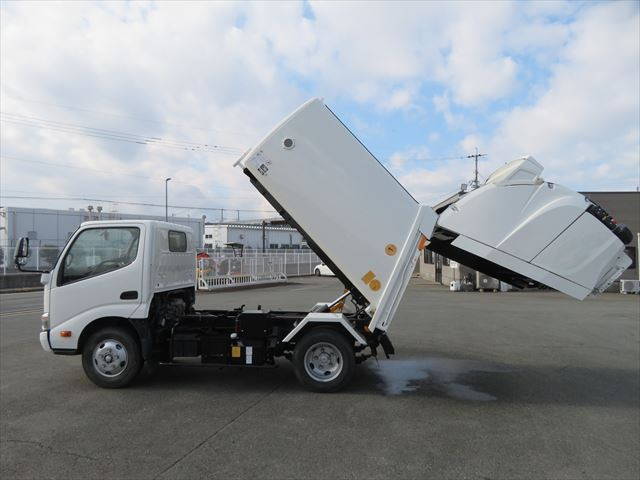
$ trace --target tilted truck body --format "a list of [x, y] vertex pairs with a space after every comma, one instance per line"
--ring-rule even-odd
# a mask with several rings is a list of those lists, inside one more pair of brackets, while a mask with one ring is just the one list
[[[186, 357], [198, 358], [202, 364], [259, 366], [275, 364], [277, 356], [292, 360], [299, 381], [315, 391], [334, 391], [348, 384], [356, 364], [376, 355], [380, 346], [388, 356], [395, 352], [387, 333], [421, 250], [426, 247], [519, 287], [537, 281], [580, 299], [606, 288], [631, 262], [623, 252], [631, 233], [582, 195], [540, 179], [542, 167], [530, 157], [511, 162], [492, 174], [485, 185], [469, 193], [456, 195], [433, 208], [418, 203], [320, 100], [312, 100], [300, 107], [236, 163], [277, 211], [303, 234], [309, 244], [344, 284], [346, 292], [335, 300], [318, 303], [307, 312], [254, 310], [195, 310], [195, 252], [188, 228], [161, 222], [90, 222], [82, 225], [64, 249], [54, 269], [45, 278], [45, 311], [40, 338], [43, 348], [61, 354], [82, 354], [84, 370], [92, 381], [103, 387], [121, 387], [131, 382], [145, 363], [183, 364]], [[17, 248], [17, 261], [28, 256], [28, 242], [25, 238]], [[349, 299], [354, 308], [342, 308]]]

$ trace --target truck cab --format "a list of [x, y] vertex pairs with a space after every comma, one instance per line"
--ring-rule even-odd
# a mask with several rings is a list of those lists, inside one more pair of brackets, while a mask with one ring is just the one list
[[[148, 318], [151, 307], [164, 297], [181, 298], [186, 304], [193, 303], [195, 292], [195, 248], [191, 229], [181, 225], [149, 220], [99, 221], [83, 223], [68, 241], [52, 270], [42, 275], [44, 287], [44, 301], [40, 342], [43, 348], [58, 354], [74, 355], [82, 353], [85, 344], [94, 332], [105, 328], [129, 330], [140, 342], [146, 332], [140, 325]], [[121, 362], [117, 363], [114, 355], [104, 357], [111, 362], [103, 362], [98, 370], [109, 378], [124, 370], [131, 355], [127, 355], [125, 342], [114, 339], [106, 345], [121, 353]]]

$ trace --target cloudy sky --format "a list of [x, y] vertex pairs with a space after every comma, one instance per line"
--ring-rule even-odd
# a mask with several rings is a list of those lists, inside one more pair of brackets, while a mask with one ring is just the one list
[[233, 161], [308, 97], [320, 96], [418, 200], [432, 205], [472, 177], [472, 162], [464, 157], [477, 147], [485, 154], [479, 169], [485, 177], [499, 164], [530, 153], [544, 165], [546, 179], [582, 190], [635, 190], [640, 180], [640, 18], [638, 2], [550, 2], [529, 3], [489, 2], [329, 3], [304, 1], [283, 3], [181, 3], [157, 2], [99, 3], [1, 3], [1, 205], [8, 206], [78, 207], [101, 203], [106, 210], [163, 213], [163, 208], [131, 205], [137, 203], [164, 204], [164, 177], [170, 177], [170, 202], [176, 215], [219, 217], [219, 213], [199, 207], [242, 211], [242, 218], [265, 216], [270, 207], [253, 189]]

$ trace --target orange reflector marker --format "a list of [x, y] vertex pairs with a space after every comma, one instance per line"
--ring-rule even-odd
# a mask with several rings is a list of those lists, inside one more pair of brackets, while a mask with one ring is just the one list
[[368, 271], [362, 278], [362, 281], [366, 284], [368, 285], [375, 277], [375, 275], [372, 271]]
[[64, 331], [60, 331], [60, 336], [63, 337], [70, 337], [72, 336], [72, 332], [71, 331], [63, 330]]
[[423, 250], [425, 247], [427, 243], [427, 239], [426, 236], [422, 235], [421, 235], [418, 246], [418, 250]]

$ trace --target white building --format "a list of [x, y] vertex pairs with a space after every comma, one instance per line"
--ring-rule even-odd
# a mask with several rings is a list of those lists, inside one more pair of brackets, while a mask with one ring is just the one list
[[205, 223], [204, 238], [204, 248], [223, 248], [230, 243], [242, 244], [244, 248], [255, 249], [267, 249], [288, 248], [296, 249], [308, 247], [302, 236], [295, 228], [282, 224], [258, 223], [241, 223], [226, 222], [222, 223]]
[[[164, 220], [165, 216], [160, 216], [122, 213], [80, 209], [59, 210], [38, 208], [8, 207], [0, 207], [0, 247], [14, 247], [19, 237], [28, 237], [32, 246], [43, 246], [61, 247], [82, 222], [94, 220], [143, 219]], [[171, 216], [168, 221], [191, 227], [194, 233], [194, 238], [202, 240], [204, 231], [204, 218], [175, 217]], [[202, 242], [198, 242], [198, 247], [202, 246]]]

